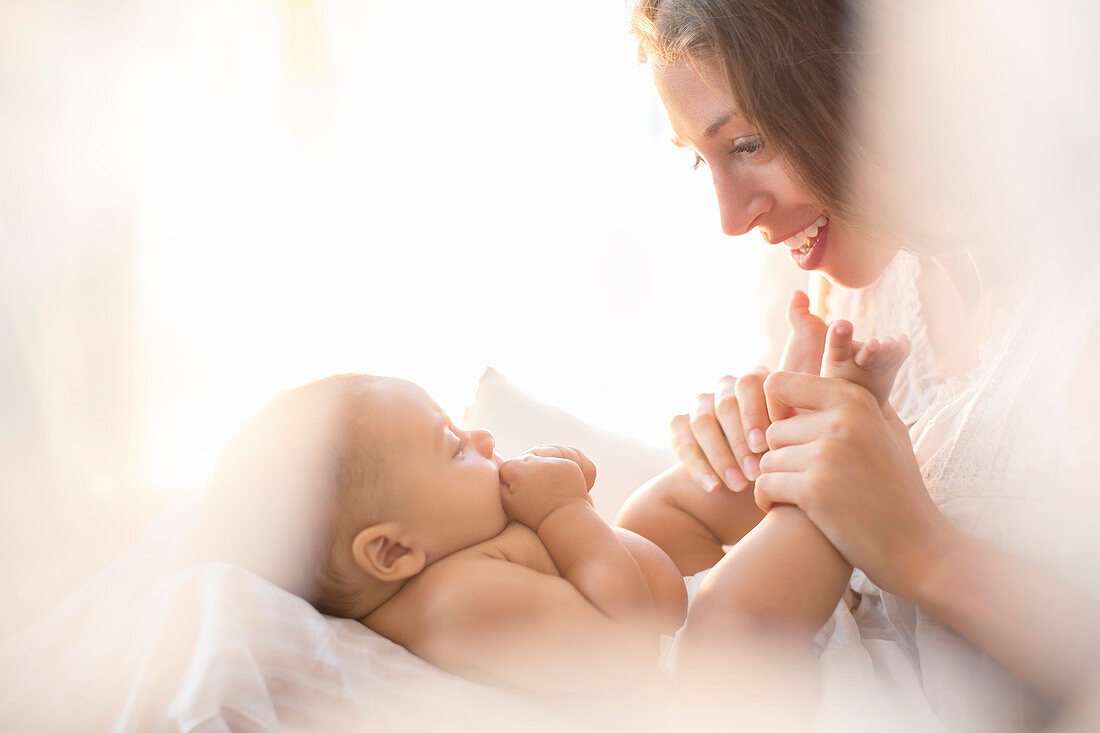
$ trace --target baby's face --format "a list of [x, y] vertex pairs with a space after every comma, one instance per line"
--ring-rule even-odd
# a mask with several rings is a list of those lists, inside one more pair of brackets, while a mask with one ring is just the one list
[[427, 548], [430, 562], [500, 534], [508, 522], [501, 503], [500, 458], [494, 452], [495, 440], [486, 430], [460, 430], [421, 388], [404, 380], [382, 379], [371, 388], [371, 440], [377, 445], [391, 469], [393, 519], [420, 538]]

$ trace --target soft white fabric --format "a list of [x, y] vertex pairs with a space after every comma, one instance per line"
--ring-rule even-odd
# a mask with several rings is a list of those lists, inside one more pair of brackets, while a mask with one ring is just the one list
[[377, 730], [387, 731], [514, 730], [520, 721], [524, 729], [552, 731], [583, 728], [530, 700], [445, 673], [354, 621], [322, 616], [307, 603], [236, 565], [202, 564], [127, 588], [117, 577], [62, 609], [30, 638], [7, 642], [0, 652], [5, 677], [0, 700], [0, 730], [80, 731]]
[[[566, 717], [520, 695], [478, 684], [442, 671], [354, 621], [321, 616], [311, 605], [239, 566], [213, 563], [172, 570], [178, 546], [198, 514], [198, 506], [180, 508], [154, 528], [137, 546], [46, 618], [0, 645], [0, 730], [78, 731], [224, 730], [380, 730], [385, 731], [490, 730], [589, 730], [591, 718]], [[489, 368], [466, 415], [467, 423], [493, 429], [503, 452], [512, 453], [541, 441], [576, 444], [597, 462], [599, 474], [593, 494], [597, 507], [610, 519], [631, 490], [675, 461], [671, 453], [596, 428], [525, 394]]]
[[[855, 321], [857, 338], [910, 333], [914, 351], [891, 398], [910, 430], [927, 489], [948, 520], [966, 532], [996, 544], [1095, 592], [1097, 502], [1087, 489], [1096, 479], [1078, 471], [1066, 451], [1076, 436], [1067, 412], [1066, 387], [1091, 324], [1099, 315], [1095, 258], [1074, 262], [1070, 269], [1054, 258], [1018, 281], [1014, 300], [998, 312], [994, 332], [981, 349], [981, 364], [964, 378], [937, 380], [915, 290], [920, 260], [904, 252], [897, 257], [877, 285], [835, 309]], [[903, 599], [879, 590], [857, 569], [851, 585], [865, 597], [855, 617], [841, 608], [830, 622], [834, 633], [822, 655], [824, 689], [822, 728], [837, 729], [856, 722], [840, 714], [856, 700], [889, 699], [900, 690], [898, 720], [922, 719], [921, 698], [947, 730], [1031, 731], [1049, 725], [1058, 710], [1048, 699], [926, 612]]]
[[[673, 635], [662, 635], [660, 642], [661, 646], [660, 651], [659, 664], [662, 672], [671, 676], [675, 670], [676, 660], [676, 652], [684, 626], [682, 627]], [[707, 568], [697, 573], [683, 578], [687, 596], [688, 608], [693, 603], [701, 584], [710, 573], [713, 568]]]

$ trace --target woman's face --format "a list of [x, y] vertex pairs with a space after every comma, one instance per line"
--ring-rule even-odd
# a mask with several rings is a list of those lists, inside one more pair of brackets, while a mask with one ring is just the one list
[[653, 72], [655, 84], [674, 130], [674, 144], [694, 150], [700, 163], [709, 167], [718, 199], [723, 233], [738, 236], [757, 227], [766, 242], [788, 246], [791, 260], [802, 269], [819, 271], [841, 286], [856, 288], [872, 284], [897, 250], [873, 244], [867, 235], [831, 215], [792, 174], [782, 155], [769, 148], [756, 129], [738, 112], [719, 67], [715, 62], [686, 59]]

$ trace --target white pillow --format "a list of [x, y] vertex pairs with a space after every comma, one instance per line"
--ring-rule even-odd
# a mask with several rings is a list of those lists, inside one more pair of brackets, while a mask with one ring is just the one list
[[635, 439], [592, 425], [561, 409], [549, 405], [520, 390], [493, 367], [488, 367], [482, 375], [473, 401], [463, 414], [466, 426], [485, 428], [495, 435], [499, 455], [509, 457], [540, 443], [558, 443], [580, 448], [597, 466], [597, 479], [592, 494], [597, 510], [610, 522], [627, 497], [641, 484], [677, 462], [671, 449], [656, 447]]

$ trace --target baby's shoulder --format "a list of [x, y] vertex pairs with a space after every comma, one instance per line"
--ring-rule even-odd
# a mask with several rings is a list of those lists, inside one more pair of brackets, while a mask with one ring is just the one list
[[498, 602], [502, 595], [524, 594], [524, 587], [538, 582], [538, 576], [561, 576], [549, 554], [536, 533], [518, 522], [512, 522], [497, 536], [434, 562], [406, 583], [401, 590], [364, 620], [367, 626], [414, 651], [429, 640], [425, 639], [439, 629], [453, 628], [457, 619], [485, 616], [486, 606]]
[[436, 595], [458, 589], [475, 592], [479, 586], [503, 573], [508, 577], [512, 576], [504, 566], [517, 566], [543, 574], [558, 576], [560, 575], [549, 553], [535, 532], [519, 522], [511, 522], [501, 533], [485, 541], [454, 553], [433, 563], [408, 582], [399, 595], [407, 594], [418, 597], [418, 602], [423, 602], [425, 595]]

